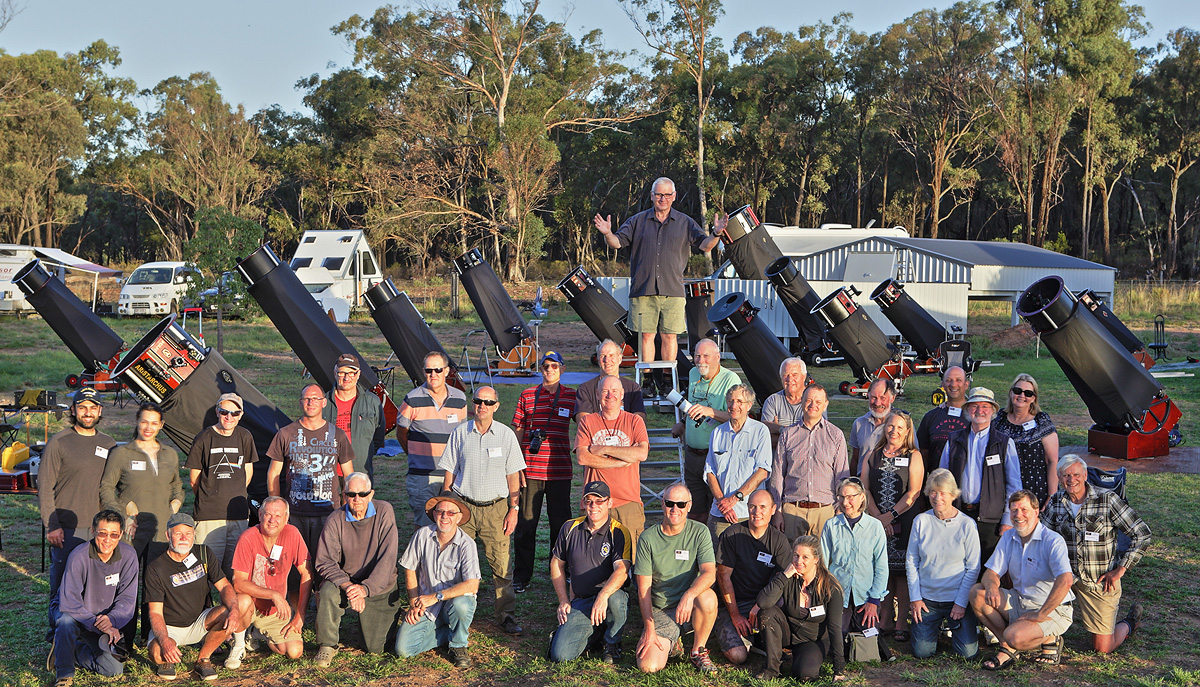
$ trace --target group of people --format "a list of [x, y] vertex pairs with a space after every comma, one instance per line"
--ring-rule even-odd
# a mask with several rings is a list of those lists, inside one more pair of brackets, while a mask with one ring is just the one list
[[[705, 338], [694, 347], [686, 416], [670, 430], [681, 441], [682, 480], [661, 492], [662, 521], [647, 527], [640, 467], [650, 453], [644, 399], [667, 391], [667, 380], [650, 375], [642, 386], [619, 374], [624, 347], [606, 339], [596, 350], [601, 374], [573, 389], [561, 383], [565, 360], [552, 350], [540, 359], [542, 382], [521, 392], [508, 425], [495, 388], [482, 386], [471, 397], [447, 382], [452, 365], [442, 351], [424, 357], [425, 381], [404, 396], [396, 436], [407, 457], [406, 495], [416, 528], [402, 551], [393, 505], [375, 496], [372, 458], [384, 441], [384, 415], [378, 398], [358, 388], [361, 360], [351, 353], [336, 359], [334, 390], [310, 383], [300, 391], [301, 418], [280, 430], [266, 450], [266, 497], [254, 509], [249, 492], [260, 457], [251, 434], [238, 425], [245, 408], [233, 392], [216, 399], [214, 423], [196, 437], [184, 465], [195, 500], [192, 514], [179, 512], [185, 497], [176, 452], [158, 442], [163, 410], [152, 403], [139, 408], [135, 438], [121, 446], [98, 429], [104, 403], [92, 388], [75, 393], [71, 427], [53, 436], [43, 452], [38, 493], [51, 554], [48, 666], [60, 687], [70, 685], [77, 665], [108, 675], [119, 674], [139, 631], [160, 678], [174, 679], [184, 645], [200, 645], [194, 670], [204, 680], [217, 678], [211, 656], [227, 642], [226, 669], [236, 669], [256, 643], [295, 660], [305, 655], [301, 634], [311, 597], [316, 597], [316, 666], [328, 667], [335, 658], [345, 611], [358, 613], [366, 650], [412, 656], [445, 646], [455, 667], [471, 666], [468, 644], [481, 586], [480, 543], [492, 572], [494, 626], [520, 636], [516, 598], [537, 580], [536, 540], [545, 504], [553, 547], [545, 566], [557, 600], [547, 658], [567, 662], [588, 652], [617, 663], [632, 602], [642, 622], [634, 656], [639, 670], [653, 673], [681, 654], [703, 674], [716, 671], [707, 646], [713, 636], [727, 661], [743, 665], [755, 646], [767, 656], [760, 678], [780, 676], [785, 648], [791, 650], [790, 676], [811, 679], [830, 661], [835, 679], [844, 679], [846, 636], [856, 643], [888, 633], [920, 657], [932, 656], [944, 630], [957, 654], [976, 656], [981, 626], [999, 645], [983, 668], [1007, 670], [1027, 651], [1035, 662], [1057, 663], [1075, 611], [1098, 651], [1111, 652], [1136, 631], [1143, 615], [1139, 603], [1118, 621], [1122, 576], [1138, 562], [1150, 539], [1149, 529], [1117, 494], [1092, 486], [1079, 456], [1058, 456], [1058, 438], [1031, 376], [1016, 377], [1003, 410], [990, 389], [970, 386], [965, 370], [951, 366], [942, 377], [947, 399], [917, 422], [893, 405], [897, 390], [884, 378], [869, 385], [867, 410], [847, 435], [827, 419], [828, 396], [797, 357], [781, 362], [782, 390], [763, 400], [757, 420], [755, 392], [722, 364], [718, 344]], [[675, 185], [665, 177], [653, 183], [653, 207], [614, 229], [610, 218], [595, 217], [596, 226], [612, 248], [633, 247], [630, 321], [640, 336], [643, 359], [676, 357], [676, 336], [684, 331], [682, 275], [690, 246], [707, 251], [719, 240], [672, 207]], [[579, 516], [571, 499], [576, 463], [584, 470]], [[1132, 543], [1118, 550], [1119, 533]]]

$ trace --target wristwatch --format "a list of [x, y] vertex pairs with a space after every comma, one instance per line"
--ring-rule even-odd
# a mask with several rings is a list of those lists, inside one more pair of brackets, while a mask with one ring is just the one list
[[744, 495], [742, 491], [737, 491], [735, 495], [739, 501], [744, 501], [745, 499]]
[[444, 600], [444, 596], [442, 592], [438, 591], [437, 593], [436, 591], [435, 597], [438, 602], [442, 602]]

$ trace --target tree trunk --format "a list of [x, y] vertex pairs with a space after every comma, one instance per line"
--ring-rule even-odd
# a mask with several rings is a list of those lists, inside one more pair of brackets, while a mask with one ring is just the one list
[[1110, 190], [1107, 184], [1100, 184], [1101, 201], [1102, 209], [1102, 239], [1103, 259], [1105, 264], [1111, 264], [1110, 223]]

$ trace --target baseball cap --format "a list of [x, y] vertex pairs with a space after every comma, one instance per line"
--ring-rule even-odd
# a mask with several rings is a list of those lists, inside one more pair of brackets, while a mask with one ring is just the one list
[[335, 369], [343, 367], [348, 367], [356, 370], [360, 370], [361, 364], [357, 356], [349, 353], [345, 353], [339, 356], [335, 364]]
[[217, 399], [217, 407], [223, 402], [228, 401], [236, 405], [239, 410], [244, 409], [243, 401], [241, 397], [235, 393], [224, 393]]
[[555, 362], [561, 365], [565, 362], [562, 357], [558, 352], [552, 350], [546, 352], [541, 361], [543, 364], [547, 361]]
[[196, 526], [196, 522], [192, 516], [183, 512], [178, 512], [171, 515], [167, 522], [167, 532], [179, 525], [186, 525], [191, 527], [194, 529]]
[[603, 481], [596, 480], [586, 484], [584, 488], [584, 496], [593, 495], [608, 499], [611, 495], [609, 486]]
[[94, 388], [88, 387], [76, 390], [73, 401], [75, 405], [85, 401], [91, 402], [98, 406], [103, 406], [100, 394]]

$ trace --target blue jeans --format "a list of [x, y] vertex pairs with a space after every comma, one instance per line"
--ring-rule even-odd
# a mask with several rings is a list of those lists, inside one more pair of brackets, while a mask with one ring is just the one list
[[87, 629], [71, 616], [67, 614], [61, 614], [57, 622], [54, 647], [56, 679], [74, 676], [76, 664], [106, 677], [113, 677], [123, 674], [123, 664], [110, 653], [101, 649], [99, 643], [101, 635]]
[[939, 602], [924, 600], [928, 610], [922, 614], [922, 619], [920, 623], [911, 624], [911, 647], [916, 658], [931, 658], [936, 650], [941, 623], [944, 618], [952, 631], [952, 643], [954, 651], [965, 658], [972, 658], [978, 653], [978, 641], [977, 620], [970, 608], [966, 608], [964, 616], [960, 621], [951, 620], [950, 616], [954, 602]]
[[443, 602], [435, 622], [425, 618], [415, 624], [411, 624], [404, 620], [402, 614], [395, 644], [396, 654], [402, 658], [415, 656], [447, 643], [452, 648], [465, 648], [468, 644], [468, 633], [477, 605], [477, 597], [473, 595], [464, 595]]
[[62, 547], [49, 546], [50, 556], [49, 591], [48, 618], [50, 634], [56, 632], [57, 622], [60, 614], [59, 607], [59, 590], [66, 568], [67, 558], [74, 548], [85, 541], [75, 536], [75, 529], [64, 529], [64, 537]]
[[[597, 628], [591, 625], [591, 613], [596, 597], [585, 599], [576, 599], [571, 602], [572, 609], [565, 623], [561, 624], [553, 634], [550, 646], [550, 659], [555, 662], [563, 662], [573, 660], [582, 655]], [[605, 630], [604, 636], [606, 643], [615, 643], [620, 640], [622, 631], [627, 618], [628, 596], [625, 591], [618, 589], [608, 600], [607, 615], [603, 625]]]

